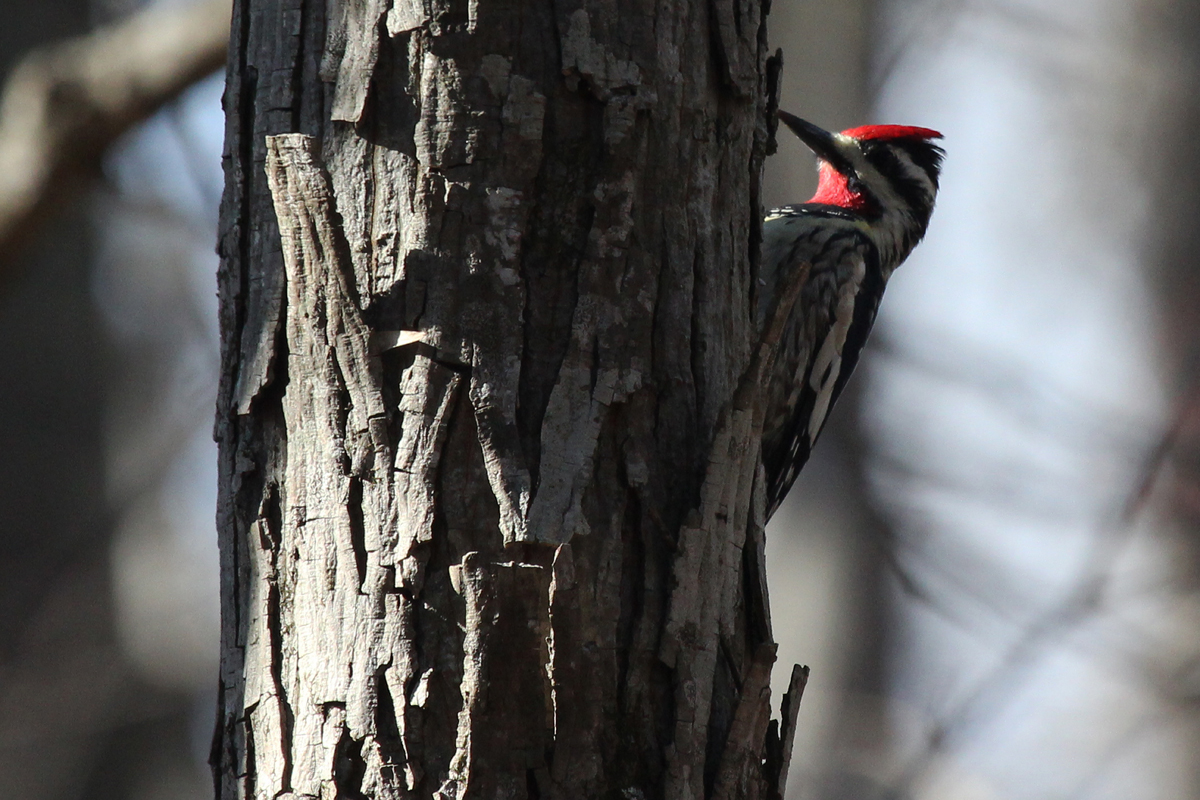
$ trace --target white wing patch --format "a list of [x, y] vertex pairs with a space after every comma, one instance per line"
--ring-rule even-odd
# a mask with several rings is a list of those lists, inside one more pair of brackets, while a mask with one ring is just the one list
[[808, 440], [813, 443], [820, 431], [829, 408], [841, 369], [843, 348], [852, 322], [859, 288], [865, 276], [866, 264], [862, 256], [855, 253], [852, 273], [849, 280], [844, 283], [838, 297], [834, 322], [822, 343], [813, 364], [809, 377], [809, 385], [816, 394], [813, 410], [809, 421]]

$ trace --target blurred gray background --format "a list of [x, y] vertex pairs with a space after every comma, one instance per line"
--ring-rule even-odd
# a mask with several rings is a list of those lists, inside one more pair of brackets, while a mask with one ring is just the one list
[[[867, 355], [798, 485], [769, 528], [769, 567], [780, 664], [808, 663], [813, 669], [802, 710], [788, 798], [811, 800], [1140, 800], [1200, 797], [1196, 771], [1200, 689], [1200, 398], [1196, 388], [1200, 323], [1195, 239], [1200, 238], [1200, 3], [1164, 0], [774, 0], [771, 44], [785, 49], [783, 107], [837, 130], [867, 122], [913, 123], [943, 131], [948, 154], [940, 200], [926, 241], [894, 277]], [[4, 796], [32, 800], [201, 798], [212, 796], [206, 765], [217, 657], [214, 448], [210, 438], [217, 359], [214, 235], [220, 190], [221, 82], [216, 75], [196, 85], [110, 147], [87, 195], [59, 210], [0, 277], [0, 772]], [[141, 4], [112, 0], [2, 2], [0, 69], [6, 74], [26, 51], [120, 19]], [[767, 167], [767, 204], [804, 201], [816, 186], [812, 156], [784, 133]]]

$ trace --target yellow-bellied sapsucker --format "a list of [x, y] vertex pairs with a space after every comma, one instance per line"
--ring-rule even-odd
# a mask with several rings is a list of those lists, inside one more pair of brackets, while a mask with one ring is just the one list
[[924, 235], [933, 210], [944, 151], [932, 141], [942, 135], [927, 128], [873, 124], [833, 134], [781, 110], [778, 117], [819, 157], [818, 192], [806, 203], [772, 209], [765, 218], [757, 313], [761, 328], [788, 276], [806, 261], [811, 270], [785, 326], [772, 372], [767, 378], [763, 439], [763, 462], [766, 473], [768, 517], [776, 510], [808, 458], [813, 445], [855, 365], [873, 323], [888, 278]]

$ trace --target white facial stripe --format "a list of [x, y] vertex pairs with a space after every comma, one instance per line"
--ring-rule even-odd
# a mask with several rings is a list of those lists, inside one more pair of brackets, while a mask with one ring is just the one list
[[[891, 182], [869, 161], [856, 141], [847, 137], [840, 137], [839, 143], [843, 145], [843, 151], [854, 167], [859, 176], [876, 196], [883, 200], [885, 206], [902, 207], [906, 205], [900, 195], [893, 190]], [[890, 150], [903, 169], [905, 174], [919, 185], [931, 201], [936, 195], [936, 188], [927, 172], [915, 163], [907, 151], [899, 147], [891, 147]]]

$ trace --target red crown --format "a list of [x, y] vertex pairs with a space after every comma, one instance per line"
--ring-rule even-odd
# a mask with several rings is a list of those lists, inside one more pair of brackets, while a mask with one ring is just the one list
[[943, 138], [941, 133], [931, 129], [920, 127], [896, 125], [866, 125], [842, 131], [843, 135], [860, 140], [888, 140], [906, 138], [935, 139]]

